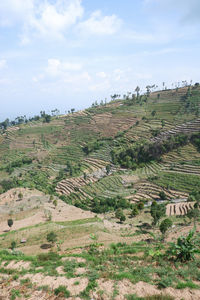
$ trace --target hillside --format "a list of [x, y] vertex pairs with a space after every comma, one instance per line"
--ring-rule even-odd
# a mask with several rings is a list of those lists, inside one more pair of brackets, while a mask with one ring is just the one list
[[[120, 195], [131, 198], [133, 202], [140, 199], [151, 199], [156, 197], [161, 189], [167, 189], [168, 197], [185, 198], [192, 187], [182, 186], [185, 179], [193, 180], [196, 187], [195, 177], [198, 180], [200, 153], [192, 141], [187, 141], [164, 154], [160, 160], [153, 159], [149, 161], [145, 161], [133, 167], [129, 161], [120, 164], [126, 168], [121, 168], [117, 160], [112, 160], [112, 152], [118, 152], [135, 144], [143, 144], [149, 140], [156, 144], [165, 139], [180, 134], [198, 134], [200, 130], [200, 121], [199, 116], [200, 87], [193, 87], [188, 97], [188, 88], [181, 88], [177, 90], [162, 91], [158, 93], [153, 93], [148, 97], [142, 96], [138, 99], [130, 100], [117, 100], [106, 104], [68, 115], [53, 117], [50, 123], [43, 123], [42, 119], [11, 127], [1, 134], [0, 155], [0, 181], [3, 193], [10, 188], [20, 186], [39, 189], [44, 192], [61, 194], [66, 195], [65, 201], [86, 208], [90, 208], [90, 199], [100, 195], [105, 198]], [[154, 186], [151, 182], [148, 186], [143, 183], [153, 180]], [[159, 180], [152, 178], [159, 174]], [[105, 169], [109, 164], [109, 174]], [[176, 183], [172, 182], [175, 175]]]
[[[72, 299], [200, 299], [199, 286], [199, 251], [195, 261], [179, 262], [167, 261], [165, 250], [169, 242], [173, 241], [182, 234], [186, 235], [192, 228], [192, 219], [196, 226], [196, 242], [199, 248], [199, 215], [189, 217], [189, 211], [195, 211], [195, 202], [200, 200], [200, 85], [156, 92], [124, 99], [117, 99], [106, 104], [94, 105], [86, 110], [52, 117], [47, 123], [43, 117], [0, 130], [0, 245], [0, 283], [3, 288], [2, 299], [61, 299], [68, 294], [65, 289], [58, 291], [57, 297], [55, 290], [60, 286], [68, 287]], [[173, 223], [168, 237], [161, 238], [158, 223], [152, 224], [151, 204], [155, 201], [164, 205], [164, 213], [161, 218], [168, 216]], [[49, 246], [45, 237], [51, 232], [55, 232], [58, 240]], [[16, 241], [17, 255], [8, 249], [13, 241]], [[11, 219], [15, 222], [8, 228], [7, 219]], [[120, 212], [125, 215], [122, 219], [116, 214]]]

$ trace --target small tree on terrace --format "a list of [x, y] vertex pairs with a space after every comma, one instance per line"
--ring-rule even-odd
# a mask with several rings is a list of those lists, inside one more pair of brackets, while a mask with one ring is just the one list
[[164, 219], [161, 223], [159, 227], [160, 230], [163, 235], [163, 237], [164, 237], [167, 231], [171, 226], [172, 228], [172, 224], [173, 224], [171, 220], [169, 218], [165, 218], [167, 219]]
[[13, 220], [12, 219], [8, 219], [7, 222], [8, 226], [11, 228], [13, 224]]
[[117, 209], [115, 213], [115, 217], [120, 220], [121, 223], [125, 221], [126, 219], [125, 215], [124, 214], [122, 209], [120, 208], [118, 209]]
[[108, 176], [111, 170], [111, 166], [110, 165], [106, 165], [106, 172]]
[[23, 199], [23, 195], [21, 191], [18, 195], [19, 199], [22, 200]]
[[51, 119], [51, 115], [47, 114], [45, 114], [44, 117], [44, 122], [46, 123], [50, 123]]
[[166, 208], [164, 204], [159, 204], [155, 201], [152, 202], [152, 203], [150, 212], [153, 219], [152, 225], [157, 225], [157, 224], [162, 217], [165, 216], [166, 212]]
[[193, 220], [195, 226], [196, 224], [197, 219], [200, 217], [200, 212], [198, 208], [198, 203], [195, 203], [194, 208], [189, 210], [187, 214], [187, 215], [190, 220], [194, 219]]
[[131, 217], [134, 217], [138, 215], [139, 213], [138, 207], [135, 205], [134, 205], [131, 212]]
[[52, 244], [52, 247], [54, 245], [57, 240], [57, 236], [52, 230], [51, 232], [47, 234], [47, 241]]
[[159, 196], [161, 200], [166, 200], [167, 198], [167, 197], [164, 191], [160, 191]]

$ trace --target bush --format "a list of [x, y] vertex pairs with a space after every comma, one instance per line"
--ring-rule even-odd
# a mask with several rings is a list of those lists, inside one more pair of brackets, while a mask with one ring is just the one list
[[171, 245], [169, 249], [166, 253], [168, 255], [169, 255], [177, 260], [182, 262], [186, 262], [195, 258], [194, 255], [194, 254], [198, 252], [198, 247], [196, 246], [196, 242], [194, 236], [194, 229], [191, 231], [190, 231], [187, 237], [184, 237], [182, 236], [178, 238], [176, 243], [171, 243]]
[[12, 219], [8, 219], [7, 222], [8, 226], [11, 228], [13, 224], [13, 220]]
[[138, 210], [137, 206], [134, 206], [132, 209], [131, 213], [131, 217], [134, 217], [138, 215], [139, 214], [139, 210]]
[[166, 200], [167, 198], [167, 197], [164, 191], [160, 191], [159, 196], [161, 200]]
[[57, 236], [53, 231], [47, 234], [47, 241], [53, 244], [57, 241]]
[[167, 277], [158, 282], [158, 288], [161, 289], [166, 288], [172, 285], [172, 279], [169, 277]]
[[137, 205], [137, 207], [139, 210], [143, 210], [144, 208], [144, 203], [140, 201]]
[[166, 208], [164, 204], [157, 204], [157, 202], [156, 201], [152, 202], [152, 203], [150, 212], [153, 219], [152, 225], [156, 225], [160, 219], [161, 218], [164, 216], [165, 216], [166, 210]]
[[162, 234], [164, 235], [169, 228], [172, 227], [172, 223], [173, 224], [171, 220], [168, 218], [166, 219], [164, 219], [161, 223], [159, 228]]
[[16, 247], [16, 242], [14, 241], [11, 242], [11, 247], [10, 247], [13, 251]]
[[127, 219], [126, 218], [122, 210], [122, 208], [121, 210], [120, 208], [116, 210], [115, 217], [121, 221], [119, 222], [123, 222]]
[[60, 296], [64, 296], [66, 298], [70, 297], [70, 293], [66, 288], [65, 286], [61, 285], [59, 287], [54, 290], [54, 293], [57, 297], [59, 295]]

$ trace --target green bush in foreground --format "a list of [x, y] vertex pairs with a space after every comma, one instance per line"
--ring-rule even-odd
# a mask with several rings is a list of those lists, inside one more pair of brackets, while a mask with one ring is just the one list
[[194, 234], [194, 230], [195, 229], [191, 230], [187, 236], [188, 237], [184, 237], [182, 236], [178, 238], [176, 243], [171, 243], [171, 245], [168, 251], [167, 252], [170, 256], [175, 257], [175, 259], [182, 262], [186, 262], [194, 259], [194, 255], [198, 252], [198, 249], [195, 241]]

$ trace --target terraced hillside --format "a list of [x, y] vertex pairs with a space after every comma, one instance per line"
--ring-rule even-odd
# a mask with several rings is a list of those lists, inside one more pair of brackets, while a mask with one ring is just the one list
[[[48, 123], [41, 117], [36, 121], [32, 121], [10, 127], [2, 132], [0, 138], [0, 180], [1, 192], [5, 192], [14, 187], [21, 187], [36, 188], [46, 193], [60, 195], [63, 200], [81, 207], [90, 209], [94, 198], [108, 199], [119, 196], [129, 199], [132, 203], [142, 200], [158, 199], [161, 192], [165, 192], [167, 199], [186, 198], [193, 189], [199, 187], [198, 181], [200, 173], [200, 155], [197, 140], [200, 129], [199, 107], [200, 99], [200, 89], [197, 85], [192, 87], [187, 87], [174, 90], [166, 90], [153, 93], [149, 96], [143, 95], [132, 99], [111, 101], [110, 103], [92, 107], [83, 111], [52, 117]], [[188, 141], [168, 151], [157, 160], [148, 161], [132, 167], [124, 167], [113, 160], [112, 150], [120, 151], [126, 147], [143, 144], [146, 140], [156, 144], [181, 134], [187, 134]], [[198, 136], [191, 137], [194, 133]]]

